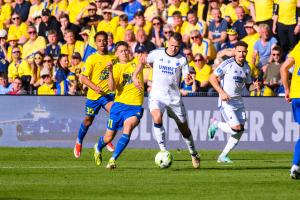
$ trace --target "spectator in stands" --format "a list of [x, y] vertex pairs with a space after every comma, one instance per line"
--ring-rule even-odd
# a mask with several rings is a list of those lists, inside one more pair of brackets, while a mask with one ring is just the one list
[[49, 43], [47, 45], [45, 51], [45, 55], [49, 55], [55, 60], [57, 60], [60, 54], [61, 48], [61, 43], [58, 42], [58, 39], [56, 30], [49, 30], [47, 38]]
[[66, 30], [64, 36], [64, 38], [66, 42], [61, 48], [61, 54], [65, 54], [68, 55], [69, 59], [69, 62], [71, 59], [71, 55], [72, 57], [73, 52], [79, 52], [81, 56], [83, 56], [84, 50], [84, 43], [82, 41], [78, 41], [75, 39], [75, 35], [73, 31], [71, 30]]
[[252, 0], [251, 3], [250, 7], [250, 11], [252, 18], [257, 25], [262, 24], [266, 24], [272, 29], [273, 22], [272, 21], [273, 14], [274, 0], [263, 0], [265, 1], [259, 0]]
[[64, 35], [67, 30], [72, 30], [75, 36], [75, 39], [78, 40], [82, 40], [82, 39], [79, 34], [80, 30], [80, 27], [70, 22], [69, 17], [69, 15], [65, 14], [63, 14], [59, 19], [59, 21], [61, 25], [60, 29], [63, 34]]
[[[147, 36], [150, 36], [151, 30], [152, 27], [150, 22], [145, 20], [144, 13], [143, 11], [137, 11], [134, 16], [134, 25], [133, 29], [135, 34], [137, 33], [137, 30], [141, 28], [144, 29], [145, 32]], [[152, 22], [153, 28], [154, 26]], [[161, 22], [162, 24], [162, 21]]]
[[227, 32], [228, 37], [228, 41], [222, 45], [222, 49], [217, 53], [217, 57], [222, 58], [224, 60], [229, 58], [230, 57], [234, 56], [234, 52], [233, 50], [235, 46], [234, 46], [238, 41], [238, 36], [237, 32], [233, 29], [228, 29]]
[[189, 75], [188, 73], [182, 82], [181, 81], [180, 88], [180, 92], [182, 96], [188, 96], [190, 92], [191, 93], [198, 92], [200, 91], [200, 82], [195, 79], [196, 73], [194, 69], [195, 68], [189, 67]]
[[253, 84], [254, 85], [250, 86], [250, 96], [275, 96], [274, 91], [273, 93], [272, 89], [267, 86], [263, 84], [263, 79], [259, 78], [257, 78], [253, 80]]
[[12, 22], [12, 23], [9, 28], [8, 33], [8, 37], [15, 36], [16, 36], [19, 44], [24, 44], [27, 40], [29, 37], [28, 32], [27, 34], [28, 25], [27, 27], [26, 23], [22, 22], [21, 19], [20, 15], [17, 13], [13, 13], [11, 18]]
[[7, 74], [3, 73], [0, 73], [0, 94], [7, 94], [11, 91], [12, 85], [13, 84], [8, 84], [8, 79]]
[[221, 13], [220, 9], [213, 9], [212, 12], [212, 16], [213, 20], [210, 22], [209, 23], [209, 28], [208, 36], [209, 38], [213, 43], [216, 50], [217, 51], [221, 50], [221, 46], [225, 41], [227, 37], [227, 33], [226, 32], [228, 28], [228, 25], [226, 20], [221, 18]]
[[41, 16], [41, 14], [42, 10], [46, 7], [46, 3], [48, 2], [44, 1], [46, 2], [42, 2], [42, 0], [34, 0], [32, 5], [31, 5], [27, 21], [27, 24], [34, 23], [34, 18], [37, 16]]
[[212, 72], [212, 70], [211, 66], [207, 65], [203, 56], [199, 53], [198, 53], [194, 55], [194, 63], [195, 63], [194, 67], [196, 72], [196, 77], [195, 79], [200, 82], [200, 90], [201, 92], [205, 92], [208, 91], [209, 85], [209, 77]]
[[245, 11], [243, 7], [241, 6], [237, 6], [235, 9], [236, 14], [237, 16], [237, 20], [233, 23], [232, 27], [238, 34], [238, 40], [240, 40], [246, 36], [247, 34], [246, 30], [245, 29], [245, 25], [247, 21], [251, 19], [251, 17], [249, 15], [245, 14]]
[[190, 35], [190, 37], [192, 41], [192, 49], [193, 55], [200, 53], [203, 57], [206, 63], [207, 62], [210, 60], [213, 60], [215, 57], [215, 51], [213, 46], [211, 45], [209, 40], [202, 38], [202, 37], [198, 30], [193, 30]]
[[130, 30], [126, 30], [125, 33], [124, 41], [127, 42], [132, 52], [134, 52], [136, 44], [137, 44], [135, 36], [133, 30], [129, 29]]
[[78, 52], [74, 52], [72, 56], [71, 63], [70, 72], [74, 74], [75, 75], [77, 80], [79, 79], [79, 76], [84, 66], [82, 61], [81, 63], [81, 56]]
[[172, 20], [173, 18], [172, 19], [173, 14], [175, 11], [179, 11], [184, 19], [185, 19], [189, 10], [188, 2], [187, 4], [185, 1], [179, 0], [173, 0], [169, 2], [170, 4], [167, 11], [168, 15], [168, 23], [171, 23], [172, 25]]
[[14, 95], [23, 95], [27, 94], [27, 91], [23, 89], [23, 85], [22, 80], [18, 77], [17, 77], [13, 80], [12, 85], [12, 87], [10, 92], [7, 94]]
[[67, 81], [69, 74], [70, 76], [69, 64], [68, 55], [66, 54], [61, 54], [57, 63], [55, 76], [55, 80], [57, 83], [61, 83], [63, 81]]
[[68, 14], [69, 15], [69, 19], [70, 23], [76, 23], [76, 18], [79, 14], [83, 8], [85, 8], [89, 5], [89, 1], [83, 0], [77, 0], [73, 1], [69, 1], [69, 4], [66, 11], [65, 10], [65, 14]]
[[43, 68], [47, 68], [49, 71], [52, 78], [55, 71], [53, 57], [50, 55], [45, 55], [43, 59]]
[[7, 57], [5, 59], [9, 62], [13, 61], [12, 60], [12, 48], [18, 46], [20, 49], [22, 54], [22, 45], [18, 45], [18, 39], [16, 35], [9, 35], [7, 39], [7, 41], [9, 44], [9, 46], [7, 50]]
[[[103, 20], [99, 22], [97, 28], [97, 32], [101, 31], [110, 32], [114, 34], [114, 37], [117, 28], [119, 24], [119, 15], [123, 15], [124, 13], [125, 12], [109, 9], [104, 9], [102, 13], [103, 17]], [[112, 14], [117, 15], [113, 17], [112, 18]]]
[[25, 78], [29, 76], [32, 76], [32, 71], [30, 66], [27, 61], [21, 58], [21, 52], [19, 47], [14, 47], [12, 50], [12, 55], [13, 59], [8, 68], [8, 79], [11, 84], [17, 76], [18, 77], [22, 78], [24, 76]]
[[147, 38], [147, 36], [144, 30], [143, 29], [139, 29], [137, 32], [136, 36], [137, 42], [134, 53], [148, 53], [156, 48], [154, 44], [150, 41]]
[[165, 0], [152, 0], [153, 4], [150, 6], [146, 8], [144, 15], [147, 21], [152, 21], [153, 17], [159, 16], [160, 17], [164, 20], [162, 21], [167, 21], [167, 6]]
[[78, 90], [78, 81], [76, 80], [72, 80], [68, 82], [68, 95], [73, 95], [71, 96], [78, 95], [80, 94]]
[[39, 25], [42, 21], [41, 17], [41, 13], [37, 13], [34, 17], [33, 19], [34, 23], [33, 21], [32, 26], [34, 26], [36, 29], [38, 33]]
[[254, 50], [251, 64], [255, 66], [257, 55], [259, 58], [257, 66], [261, 71], [265, 71], [261, 68], [269, 62], [270, 57], [271, 53], [271, 49], [275, 46], [276, 46], [277, 42], [276, 38], [272, 37], [271, 38], [270, 31], [271, 31], [269, 26], [266, 24], [260, 24], [259, 27], [259, 31], [260, 39], [257, 41], [256, 42], [254, 46]]
[[22, 58], [25, 59], [29, 59], [29, 61], [31, 61], [35, 53], [38, 52], [44, 53], [44, 51], [46, 47], [46, 41], [44, 37], [40, 36], [37, 35], [37, 32], [35, 27], [33, 26], [29, 26], [28, 28], [29, 40], [24, 44], [23, 49]]
[[8, 68], [9, 62], [3, 58], [0, 58], [0, 73], [2, 73], [7, 74], [8, 72]]
[[0, 20], [1, 28], [7, 28], [9, 25], [11, 21], [12, 6], [11, 5], [12, 2], [9, 0], [1, 0], [0, 3], [0, 8], [1, 6], [0, 13], [0, 17], [1, 15]]
[[172, 19], [173, 23], [169, 23], [173, 25], [173, 31], [178, 33], [182, 33], [181, 30], [182, 32], [182, 27], [183, 27], [188, 23], [182, 19], [182, 16], [180, 11], [175, 11], [172, 15]]
[[270, 58], [270, 62], [266, 65], [265, 70], [264, 77], [263, 75], [264, 80], [264, 84], [268, 85], [274, 92], [276, 92], [278, 87], [281, 85], [280, 80], [281, 79], [280, 74], [280, 68], [282, 63], [281, 58], [282, 52], [281, 54], [281, 49], [279, 46], [275, 46], [272, 50]]
[[144, 10], [143, 7], [139, 1], [135, 0], [127, 0], [126, 2], [122, 3], [124, 1], [119, 0], [115, 0], [113, 5], [112, 8], [113, 9], [120, 5], [122, 11], [128, 16], [128, 20], [129, 22], [133, 20], [134, 18], [134, 14], [139, 11], [143, 11]]
[[183, 40], [185, 44], [189, 44], [190, 40], [190, 35], [191, 31], [196, 30], [198, 30], [200, 35], [203, 37], [207, 36], [206, 35], [207, 27], [205, 22], [203, 21], [198, 20], [197, 14], [194, 10], [190, 10], [187, 15], [187, 21], [186, 25], [182, 28], [181, 32], [183, 36]]
[[5, 59], [7, 56], [7, 46], [8, 46], [6, 41], [7, 35], [7, 31], [5, 29], [1, 29], [0, 32], [0, 58], [1, 58]]
[[[274, 7], [275, 7], [275, 14], [273, 18], [273, 33], [276, 34], [276, 29], [277, 27], [278, 37], [280, 42], [280, 46], [283, 52], [283, 56], [285, 57], [289, 51], [293, 49], [293, 48], [297, 43], [297, 36], [300, 32], [300, 13], [297, 13], [297, 8], [299, 11], [300, 7], [300, 2], [299, 0], [295, 0], [293, 1], [277, 1]], [[297, 17], [298, 15], [298, 19], [297, 21]]]
[[51, 77], [50, 72], [47, 68], [43, 68], [40, 73], [40, 75], [42, 82], [41, 86], [38, 88], [37, 93], [39, 95], [55, 95], [56, 93], [56, 86]]
[[59, 21], [59, 19], [64, 13], [66, 11], [68, 2], [64, 0], [53, 0], [53, 2], [51, 6], [48, 8], [52, 11], [51, 14], [53, 16]]
[[29, 2], [25, 0], [15, 0], [16, 3], [14, 9], [13, 8], [13, 13], [18, 13], [20, 16], [22, 22], [26, 22], [28, 18], [30, 7], [31, 6], [30, 2]]
[[152, 37], [151, 42], [155, 44], [155, 46], [159, 48], [164, 46], [164, 40], [165, 42], [163, 31], [163, 20], [159, 17], [154, 17], [152, 20], [153, 29], [152, 30]]
[[187, 59], [190, 67], [194, 67], [194, 58], [191, 48], [187, 47], [186, 46], [183, 50], [183, 53]]
[[49, 30], [56, 30], [58, 41], [62, 42], [64, 41], [62, 31], [61, 33], [60, 26], [61, 26], [59, 22], [58, 22], [54, 16], [51, 16], [51, 11], [48, 9], [43, 9], [41, 15], [42, 22], [39, 25], [39, 30], [38, 35], [40, 36], [44, 36], [42, 37], [47, 38]]
[[115, 34], [115, 42], [122, 41], [124, 40], [125, 31], [131, 29], [133, 29], [132, 24], [128, 24], [128, 18], [126, 14], [123, 14], [119, 16], [119, 25], [117, 27]]
[[244, 26], [247, 33], [247, 37], [246, 35], [242, 40], [248, 44], [248, 52], [246, 57], [246, 61], [247, 61], [251, 69], [251, 75], [252, 77], [256, 77], [258, 76], [260, 72], [258, 68], [257, 68], [255, 64], [252, 64], [252, 60], [254, 51], [254, 46], [257, 40], [258, 42], [259, 38], [259, 34], [256, 32], [254, 22], [253, 20], [248, 20]]
[[173, 32], [174, 32], [173, 29], [172, 25], [168, 24], [165, 24], [163, 27], [163, 31], [164, 41], [165, 39], [164, 43], [164, 47], [167, 47], [168, 45], [168, 41], [170, 38]]
[[[91, 2], [88, 6], [81, 10], [81, 12], [77, 15], [76, 20], [76, 24], [82, 26], [82, 27], [86, 27], [91, 28], [93, 25], [95, 28], [99, 25], [98, 24], [103, 18], [102, 16], [97, 14], [97, 6], [95, 3]], [[88, 13], [85, 17], [84, 14], [87, 10], [88, 12]]]
[[34, 60], [30, 64], [32, 72], [32, 77], [30, 83], [34, 88], [36, 88], [40, 86], [42, 84], [40, 80], [40, 73], [44, 66], [43, 65], [43, 57], [44, 57], [42, 53], [41, 52], [37, 52], [34, 56]]
[[108, 42], [107, 40], [108, 44], [107, 43], [108, 50], [111, 54], [112, 53], [115, 51], [115, 47], [114, 38], [113, 34], [111, 32], [107, 32], [108, 38]]

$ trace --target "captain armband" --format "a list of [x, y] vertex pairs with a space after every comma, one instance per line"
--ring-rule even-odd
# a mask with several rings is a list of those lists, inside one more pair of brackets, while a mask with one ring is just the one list
[[278, 15], [279, 7], [279, 5], [278, 4], [274, 4], [273, 11], [273, 15]]

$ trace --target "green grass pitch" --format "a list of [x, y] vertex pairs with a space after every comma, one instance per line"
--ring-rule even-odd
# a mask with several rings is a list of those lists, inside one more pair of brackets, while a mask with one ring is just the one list
[[264, 199], [279, 200], [300, 199], [300, 181], [290, 179], [289, 172], [292, 156], [290, 152], [233, 151], [230, 157], [235, 163], [226, 165], [215, 163], [219, 151], [200, 151], [202, 159], [200, 170], [193, 169], [188, 152], [184, 151], [173, 150], [174, 161], [170, 169], [158, 169], [154, 163], [154, 156], [158, 150], [126, 149], [117, 162], [117, 169], [109, 170], [105, 168], [110, 153], [104, 150], [104, 164], [99, 167], [94, 164], [92, 154], [92, 149], [84, 149], [81, 158], [77, 160], [73, 157], [73, 150], [69, 148], [1, 148], [0, 149], [0, 200], [30, 199], [39, 200], [45, 199], [58, 200], [66, 199], [79, 200], [108, 199], [113, 200], [136, 199], [141, 200], [146, 199], [153, 200], [160, 199], [174, 200], [197, 199], [223, 199], [252, 200]]

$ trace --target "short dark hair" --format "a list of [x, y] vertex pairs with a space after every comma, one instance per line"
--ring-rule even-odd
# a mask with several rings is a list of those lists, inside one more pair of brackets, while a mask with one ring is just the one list
[[128, 48], [129, 48], [129, 46], [127, 42], [123, 41], [120, 41], [115, 44], [115, 48], [116, 52], [117, 50], [120, 46], [124, 46]]
[[136, 17], [144, 17], [144, 12], [141, 10], [137, 11], [134, 15], [134, 19]]
[[176, 41], [181, 42], [182, 42], [182, 35], [181, 34], [176, 32], [172, 32], [171, 37], [172, 39], [173, 37]]
[[59, 18], [59, 20], [63, 18], [66, 18], [69, 22], [70, 20], [69, 19], [69, 15], [67, 14], [62, 14]]
[[7, 73], [0, 72], [0, 78], [7, 79], [8, 79], [8, 77]]
[[119, 21], [128, 21], [128, 16], [125, 14], [123, 14], [119, 16]]
[[180, 11], [175, 11], [172, 13], [172, 17], [176, 16], [180, 16], [181, 18], [182, 15]]
[[276, 47], [275, 45], [272, 49], [272, 51], [279, 51], [281, 54], [282, 50], [281, 47], [276, 45]]
[[243, 41], [238, 41], [234, 46], [235, 48], [239, 46], [245, 47], [247, 49], [248, 48], [248, 44]]
[[100, 31], [96, 33], [94, 37], [95, 42], [96, 40], [96, 38], [101, 35], [105, 37], [106, 41], [108, 38], [108, 34], [104, 31]]
[[57, 35], [57, 31], [53, 29], [50, 29], [48, 32], [47, 36], [50, 35]]

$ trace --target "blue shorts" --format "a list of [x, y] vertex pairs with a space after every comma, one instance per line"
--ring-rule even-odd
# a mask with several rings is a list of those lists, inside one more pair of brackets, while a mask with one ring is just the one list
[[101, 107], [106, 110], [105, 107], [106, 104], [112, 101], [114, 101], [114, 94], [110, 94], [103, 96], [96, 100], [91, 100], [87, 99], [86, 101], [85, 108], [85, 112], [86, 116], [96, 116], [101, 108]]
[[142, 106], [137, 106], [122, 104], [124, 103], [115, 102], [111, 108], [110, 115], [109, 119], [107, 123], [107, 129], [112, 130], [120, 130], [123, 126], [124, 121], [129, 118], [135, 116], [140, 120], [142, 118], [144, 109], [143, 108]]
[[300, 123], [300, 98], [293, 98], [292, 101], [292, 107], [294, 119], [294, 121], [298, 123], [299, 125]]

